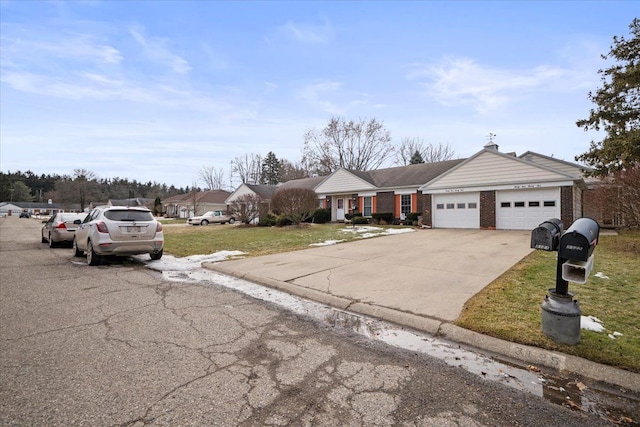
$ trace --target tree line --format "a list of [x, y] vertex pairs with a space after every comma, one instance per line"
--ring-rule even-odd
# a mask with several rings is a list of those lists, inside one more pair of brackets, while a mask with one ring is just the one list
[[72, 175], [45, 174], [37, 175], [31, 171], [0, 172], [0, 201], [13, 202], [39, 202], [46, 203], [49, 199], [62, 206], [80, 205], [82, 210], [91, 202], [105, 202], [111, 199], [146, 198], [164, 198], [179, 194], [185, 194], [191, 191], [191, 187], [177, 188], [172, 185], [163, 184], [155, 182], [140, 182], [123, 178], [97, 178], [93, 172], [83, 169], [75, 169]]

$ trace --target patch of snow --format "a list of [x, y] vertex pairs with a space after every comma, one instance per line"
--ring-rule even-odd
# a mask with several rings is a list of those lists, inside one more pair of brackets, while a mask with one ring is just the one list
[[616, 337], [612, 334], [608, 334], [608, 337], [613, 340], [614, 339], [616, 339]]
[[159, 271], [190, 271], [201, 267], [202, 262], [216, 262], [225, 260], [229, 258], [239, 257], [245, 254], [244, 252], [238, 251], [220, 251], [207, 255], [194, 255], [180, 258], [169, 255], [165, 255], [159, 260], [155, 261], [145, 262], [146, 266], [151, 269]]
[[594, 276], [602, 279], [609, 279], [609, 277], [605, 275], [601, 272], [597, 272]]
[[604, 332], [605, 328], [601, 320], [593, 316], [581, 316], [581, 329], [588, 330], [596, 332]]
[[368, 238], [375, 237], [383, 235], [401, 234], [416, 231], [412, 228], [384, 228], [372, 226], [356, 226], [354, 227], [347, 227], [340, 230], [342, 232], [358, 234], [360, 238]]
[[395, 229], [386, 229], [386, 233], [385, 234], [391, 235], [398, 234], [402, 234], [415, 231], [415, 229], [411, 228], [399, 228]]
[[612, 335], [615, 337], [619, 337], [624, 335], [623, 334], [617, 331], [614, 331]]
[[344, 240], [327, 240], [327, 241], [319, 243], [315, 243], [308, 245], [311, 246], [325, 246], [334, 245], [338, 243], [344, 242]]

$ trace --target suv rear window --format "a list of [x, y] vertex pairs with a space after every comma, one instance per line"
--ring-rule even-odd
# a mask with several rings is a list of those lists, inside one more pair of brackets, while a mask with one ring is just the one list
[[152, 213], [147, 211], [131, 210], [109, 210], [104, 213], [106, 218], [115, 221], [152, 221], [153, 219]]

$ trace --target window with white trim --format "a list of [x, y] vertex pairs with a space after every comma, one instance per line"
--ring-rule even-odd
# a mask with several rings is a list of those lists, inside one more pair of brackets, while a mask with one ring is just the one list
[[363, 198], [363, 216], [371, 216], [372, 214], [372, 197], [370, 196], [366, 196], [364, 197]]
[[401, 195], [401, 214], [405, 214], [411, 213], [411, 196], [412, 195], [409, 194], [405, 195]]

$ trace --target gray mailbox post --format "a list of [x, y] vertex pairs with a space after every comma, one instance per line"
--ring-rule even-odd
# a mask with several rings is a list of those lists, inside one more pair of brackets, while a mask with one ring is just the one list
[[556, 272], [556, 289], [550, 289], [542, 304], [542, 329], [545, 334], [559, 343], [574, 345], [580, 341], [580, 324], [581, 312], [578, 301], [573, 299], [573, 294], [568, 291], [568, 281], [582, 284], [586, 282], [593, 266], [593, 252], [599, 237], [599, 225], [592, 218], [579, 218], [563, 234], [561, 221], [557, 219], [546, 221], [532, 231], [531, 238], [531, 248], [558, 252]]

